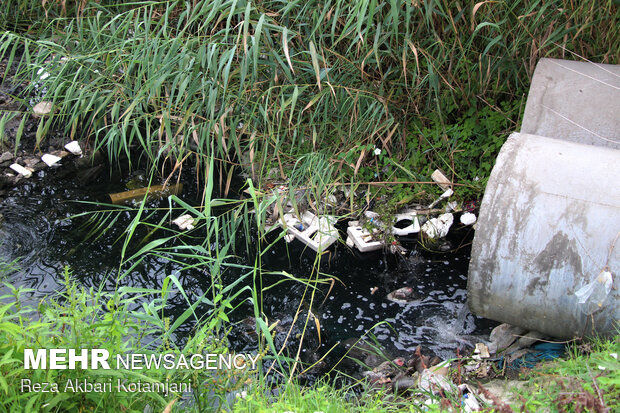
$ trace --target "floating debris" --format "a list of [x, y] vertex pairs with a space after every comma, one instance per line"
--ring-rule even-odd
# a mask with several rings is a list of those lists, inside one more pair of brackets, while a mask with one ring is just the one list
[[322, 216], [318, 217], [309, 211], [305, 211], [302, 215], [301, 220], [292, 213], [285, 214], [283, 218], [285, 230], [289, 233], [286, 239], [288, 242], [292, 241], [290, 235], [292, 235], [300, 241], [318, 253], [323, 252], [339, 239], [339, 234], [334, 225], [338, 219], [332, 216]]
[[411, 287], [403, 287], [391, 292], [387, 295], [387, 299], [394, 302], [401, 304], [405, 304], [415, 298], [414, 293], [414, 289]]
[[432, 173], [431, 178], [432, 180], [438, 183], [441, 188], [445, 191], [447, 191], [451, 186], [451, 181], [447, 178], [443, 172], [438, 169], [437, 169]]
[[366, 229], [362, 227], [358, 225], [350, 225], [347, 230], [348, 237], [347, 240], [347, 245], [353, 244], [360, 252], [368, 252], [378, 250], [382, 248], [384, 244], [383, 241], [374, 240], [372, 234]]
[[176, 225], [183, 231], [187, 230], [191, 230], [194, 229], [194, 217], [193, 217], [189, 214], [183, 214], [171, 222]]
[[64, 146], [69, 152], [76, 156], [81, 156], [82, 154], [82, 150], [78, 142], [76, 141], [72, 141], [70, 142]]
[[441, 194], [439, 198], [429, 205], [428, 208], [431, 209], [433, 208], [440, 202], [444, 199], [445, 199], [453, 195], [453, 193], [452, 189], [448, 189], [443, 193]]
[[41, 116], [49, 114], [52, 110], [52, 102], [47, 101], [43, 101], [38, 103], [33, 107], [33, 114], [37, 116]]
[[183, 184], [176, 184], [164, 187], [163, 185], [158, 185], [117, 193], [109, 194], [110, 199], [113, 204], [122, 204], [131, 202], [135, 200], [142, 200], [146, 195], [146, 200], [149, 201], [154, 199], [163, 198], [172, 195], [176, 195], [181, 192]]
[[433, 218], [423, 224], [421, 229], [428, 237], [433, 239], [442, 238], [446, 236], [452, 224], [454, 219], [452, 213], [448, 213], [437, 216], [437, 218]]
[[44, 154], [41, 158], [41, 159], [44, 163], [50, 167], [56, 165], [62, 158], [59, 157], [51, 154]]
[[26, 178], [30, 178], [32, 176], [32, 172], [33, 172], [30, 168], [26, 168], [19, 164], [15, 163], [14, 162], [11, 166], [10, 164], [10, 169], [14, 170], [16, 172]]
[[460, 217], [460, 222], [464, 225], [469, 226], [467, 225], [472, 225], [476, 222], [477, 218], [475, 214], [468, 212], [464, 212]]
[[471, 357], [477, 360], [486, 359], [490, 358], [490, 355], [488, 347], [483, 343], [477, 343], [475, 347], [474, 353], [475, 354]]
[[[416, 211], [410, 211], [395, 215], [395, 224], [392, 228], [392, 234], [400, 236], [405, 236], [420, 232], [420, 226]], [[413, 223], [403, 228], [399, 228], [395, 226], [404, 221], [410, 221]]]

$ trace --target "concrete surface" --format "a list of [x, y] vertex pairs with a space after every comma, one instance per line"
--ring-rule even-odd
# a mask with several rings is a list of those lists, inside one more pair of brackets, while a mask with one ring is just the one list
[[542, 58], [538, 63], [532, 80], [522, 123], [521, 133], [525, 133], [556, 138], [579, 143], [601, 146], [620, 150], [620, 65], [610, 65]]
[[[595, 332], [613, 334], [620, 318], [618, 307], [618, 269], [620, 250], [620, 151], [603, 146], [586, 145], [529, 134], [513, 133], [502, 148], [488, 182], [480, 210], [469, 269], [468, 290], [468, 304], [475, 314], [563, 338], [567, 338]], [[599, 275], [607, 267], [614, 276], [613, 287], [600, 308], [590, 316], [574, 293]]]

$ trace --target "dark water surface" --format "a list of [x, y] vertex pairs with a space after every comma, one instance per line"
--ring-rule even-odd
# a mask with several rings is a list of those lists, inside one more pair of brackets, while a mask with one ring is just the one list
[[[490, 321], [473, 316], [466, 306], [466, 281], [471, 231], [457, 226], [448, 239], [454, 248], [464, 245], [455, 252], [442, 254], [430, 253], [419, 247], [403, 257], [379, 253], [361, 254], [353, 252], [342, 243], [322, 258], [321, 271], [339, 279], [331, 289], [326, 285], [317, 294], [311, 307], [304, 301], [301, 306], [303, 311], [310, 309], [319, 321], [321, 328], [321, 342], [304, 351], [322, 353], [339, 341], [359, 337], [370, 330], [391, 356], [406, 356], [419, 345], [442, 358], [454, 357], [456, 349], [470, 347], [477, 341], [477, 336], [488, 333], [494, 324]], [[106, 201], [106, 193], [124, 191], [127, 183], [136, 177], [125, 172], [116, 172], [111, 177], [106, 166], [88, 176], [72, 173], [63, 177], [61, 170], [37, 172], [27, 183], [7, 192], [0, 206], [4, 219], [0, 226], [0, 259], [7, 261], [19, 258], [19, 269], [8, 274], [6, 282], [34, 289], [34, 299], [39, 299], [61, 288], [62, 271], [66, 265], [73, 269], [73, 274], [83, 285], [98, 287], [103, 281], [110, 290], [115, 286], [123, 234], [134, 215], [124, 212], [107, 232], [95, 231], [101, 237], [84, 241], [93, 225], [87, 223], [85, 218], [69, 219], [72, 215], [99, 208], [78, 201]], [[316, 256], [297, 241], [288, 244], [280, 240], [264, 258], [264, 269], [283, 270], [299, 277], [310, 277]], [[267, 292], [264, 297], [264, 310], [271, 321], [278, 320], [284, 329], [292, 323], [304, 286], [288, 281]], [[160, 289], [164, 278], [179, 266], [165, 259], [149, 256], [122, 281], [123, 285]], [[190, 297], [199, 297], [209, 288], [209, 278], [199, 271], [182, 273], [180, 280]], [[389, 301], [386, 296], [391, 290], [410, 285], [416, 292], [415, 300], [405, 305]], [[254, 344], [251, 337], [244, 337], [240, 328], [233, 331], [232, 344], [239, 351], [252, 348]], [[188, 306], [180, 296], [172, 298], [170, 315], [182, 313]], [[181, 197], [191, 203], [196, 198], [195, 185], [185, 184]], [[243, 306], [232, 315], [233, 321], [241, 321], [252, 312], [249, 306]], [[226, 282], [234, 281], [239, 274], [229, 270], [223, 276]], [[253, 257], [240, 256], [240, 263], [254, 263]], [[277, 277], [269, 276], [264, 279], [266, 284], [279, 281]], [[167, 207], [167, 201], [155, 202], [149, 206]]]

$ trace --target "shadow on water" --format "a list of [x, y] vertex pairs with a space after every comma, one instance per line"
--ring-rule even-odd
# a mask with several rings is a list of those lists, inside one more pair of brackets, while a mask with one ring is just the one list
[[[305, 301], [301, 306], [302, 310], [310, 309], [320, 322], [321, 342], [304, 348], [304, 352], [322, 354], [338, 342], [359, 337], [371, 330], [387, 353], [393, 356], [408, 356], [418, 345], [443, 358], [454, 357], [457, 348], [471, 347], [477, 341], [476, 336], [488, 333], [494, 324], [471, 314], [466, 305], [466, 279], [470, 247], [462, 247], [455, 252], [439, 254], [428, 252], [418, 247], [402, 257], [380, 253], [358, 254], [341, 243], [321, 258], [320, 270], [341, 281], [321, 288], [311, 307]], [[68, 219], [74, 215], [90, 210], [98, 210], [96, 206], [74, 201], [106, 201], [106, 194], [126, 190], [137, 176], [117, 169], [110, 177], [107, 167], [83, 180], [73, 175], [63, 176], [57, 171], [41, 171], [26, 183], [8, 192], [0, 205], [0, 213], [5, 217], [0, 227], [0, 259], [7, 261], [20, 258], [19, 269], [8, 275], [7, 281], [15, 285], [34, 289], [33, 297], [37, 300], [58, 290], [63, 268], [68, 265], [82, 285], [98, 288], [103, 282], [107, 290], [115, 288], [123, 234], [134, 216], [129, 212], [121, 214], [107, 231], [96, 231], [95, 236], [84, 242], [93, 226], [87, 225], [86, 218]], [[304, 279], [312, 274], [316, 256], [297, 241], [287, 244], [281, 240], [263, 257], [264, 270], [282, 270]], [[264, 294], [263, 309], [271, 321], [278, 320], [280, 338], [275, 341], [281, 343], [300, 303], [304, 285], [288, 281]], [[180, 265], [162, 257], [149, 256], [121, 281], [122, 285], [160, 289], [164, 277], [180, 269]], [[256, 348], [255, 335], [244, 333], [243, 322], [252, 312], [248, 304], [237, 309], [230, 319], [241, 324], [232, 330], [231, 343], [237, 352]], [[210, 278], [200, 271], [184, 271], [180, 280], [190, 299], [199, 297], [208, 290]], [[399, 304], [386, 299], [388, 292], [408, 285], [415, 290], [415, 298], [407, 304]], [[455, 246], [467, 244], [473, 236], [466, 228], [457, 228], [448, 239]], [[188, 306], [179, 295], [170, 298], [170, 316], [181, 314]], [[193, 201], [199, 198], [189, 171], [182, 199]], [[241, 273], [230, 268], [223, 273], [224, 282], [233, 282]], [[149, 208], [166, 208], [167, 201], [152, 201]], [[238, 263], [251, 264], [254, 257], [240, 255]], [[280, 280], [274, 276], [265, 276], [265, 286]], [[187, 334], [192, 328], [188, 325], [179, 333]], [[245, 254], [245, 248], [239, 248], [237, 254]]]

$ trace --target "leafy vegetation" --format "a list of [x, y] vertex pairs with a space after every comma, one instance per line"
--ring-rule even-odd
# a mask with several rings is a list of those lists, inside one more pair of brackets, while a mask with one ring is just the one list
[[520, 396], [524, 409], [532, 412], [551, 407], [560, 411], [617, 411], [620, 407], [620, 363], [618, 356], [620, 349], [620, 336], [616, 335], [613, 339], [595, 339], [586, 341], [578, 345], [570, 346], [569, 356], [564, 359], [542, 364], [525, 377], [529, 379], [527, 388], [517, 391]]
[[[192, 407], [199, 411], [225, 402], [226, 393], [235, 390], [252, 373], [248, 370], [228, 370], [224, 371], [146, 368], [142, 370], [118, 369], [103, 370], [99, 369], [24, 369], [24, 349], [105, 349], [113, 358], [131, 351], [157, 355], [161, 353], [175, 354], [214, 353], [223, 354], [227, 352], [226, 342], [215, 335], [208, 319], [202, 322], [184, 346], [177, 346], [178, 340], [173, 340], [177, 323], [172, 324], [164, 314], [166, 298], [174, 289], [165, 287], [161, 292], [122, 287], [111, 293], [92, 289], [86, 290], [74, 282], [68, 269], [65, 273], [65, 291], [36, 305], [28, 301], [28, 290], [10, 287], [10, 293], [1, 297], [3, 304], [0, 308], [0, 371], [1, 407], [3, 411], [122, 411], [143, 412], [147, 406], [160, 411], [183, 395], [177, 391], [169, 393], [117, 391], [118, 381], [126, 384], [131, 382], [154, 383], [188, 383], [194, 391], [194, 400], [185, 400], [185, 409]], [[108, 384], [110, 389], [88, 391], [85, 382]], [[28, 391], [38, 383], [45, 391]], [[153, 296], [157, 298], [142, 306], [137, 304]], [[168, 280], [180, 285], [173, 275]]]
[[[137, 145], [154, 165], [166, 158], [177, 168], [189, 159], [202, 163], [213, 155], [222, 184], [242, 165], [256, 178], [276, 169], [281, 177], [288, 177], [299, 156], [320, 151], [333, 166], [324, 181], [428, 181], [428, 171], [440, 167], [469, 190], [464, 195], [479, 195], [497, 152], [508, 132], [516, 129], [530, 78], [539, 57], [560, 57], [614, 63], [618, 55], [618, 10], [611, 0], [596, 3], [532, 0], [481, 2], [474, 5], [443, 0], [413, 1], [244, 1], [145, 1], [136, 3], [20, 0], [16, 7], [2, 6], [0, 55], [19, 62], [19, 77], [30, 82], [29, 92], [40, 99], [54, 102], [54, 115], [41, 118], [36, 140], [39, 145], [52, 124], [65, 129], [71, 138], [89, 139], [111, 156], [130, 155], [130, 148]], [[383, 157], [372, 156], [372, 148], [383, 150]], [[400, 190], [420, 192], [403, 185]]]

